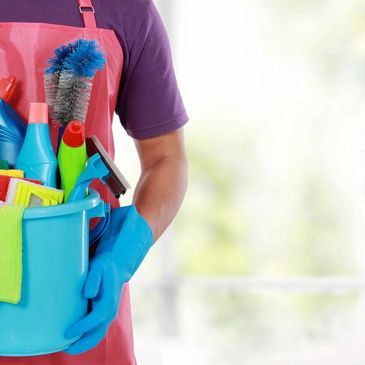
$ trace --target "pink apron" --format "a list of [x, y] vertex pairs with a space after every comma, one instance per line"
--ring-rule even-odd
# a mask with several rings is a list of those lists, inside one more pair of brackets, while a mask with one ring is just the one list
[[[80, 38], [97, 40], [106, 54], [106, 67], [95, 76], [86, 123], [86, 136], [96, 135], [107, 150], [114, 159], [114, 145], [112, 131], [112, 121], [117, 99], [123, 64], [123, 51], [113, 30], [97, 28], [93, 10], [91, 0], [78, 0], [79, 4], [75, 1], [75, 11], [81, 11], [86, 28], [38, 23], [0, 23], [0, 78], [14, 73], [17, 78], [17, 89], [10, 103], [22, 116], [26, 121], [30, 102], [45, 102], [43, 82], [43, 71], [48, 65], [47, 60], [54, 55], [54, 49]], [[118, 365], [124, 365], [135, 364], [130, 307], [129, 287], [124, 285], [118, 316], [112, 323], [103, 341], [95, 348], [83, 354], [73, 356], [62, 352], [46, 355], [30, 357], [0, 357], [0, 365], [22, 364], [27, 365]], [[102, 184], [96, 183], [92, 186], [97, 189], [103, 198], [111, 203], [112, 207], [117, 207], [119, 204]], [[51, 136], [54, 148], [57, 140], [58, 129], [51, 124]]]

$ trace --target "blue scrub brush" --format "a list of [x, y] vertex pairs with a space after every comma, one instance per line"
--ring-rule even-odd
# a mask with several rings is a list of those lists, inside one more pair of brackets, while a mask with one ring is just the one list
[[45, 90], [47, 102], [51, 104], [50, 110], [50, 114], [53, 121], [60, 125], [59, 138], [59, 146], [63, 133], [64, 129], [70, 121], [75, 120], [85, 123], [94, 77], [97, 71], [102, 69], [106, 61], [104, 53], [100, 48], [98, 43], [94, 40], [80, 39], [66, 46], [63, 46], [56, 50], [56, 57], [50, 60], [51, 66], [45, 72]]

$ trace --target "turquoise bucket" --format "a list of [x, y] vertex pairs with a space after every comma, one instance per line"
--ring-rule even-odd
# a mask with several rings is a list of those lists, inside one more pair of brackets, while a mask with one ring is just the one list
[[0, 302], [0, 356], [30, 356], [46, 354], [64, 350], [80, 338], [65, 339], [64, 333], [71, 324], [85, 316], [88, 310], [88, 301], [82, 294], [84, 284], [88, 271], [89, 247], [89, 222], [91, 218], [108, 216], [109, 205], [104, 203], [96, 191], [90, 190], [88, 197], [79, 201], [51, 207], [29, 208], [25, 209], [23, 219], [23, 265], [21, 301], [17, 305]]

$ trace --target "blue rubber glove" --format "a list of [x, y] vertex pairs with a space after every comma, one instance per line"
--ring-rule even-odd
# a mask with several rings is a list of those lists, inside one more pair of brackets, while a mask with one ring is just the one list
[[92, 301], [92, 311], [85, 317], [70, 326], [65, 333], [66, 339], [82, 335], [80, 339], [63, 352], [74, 355], [87, 351], [94, 347], [103, 339], [110, 324], [117, 315], [123, 284], [129, 281], [140, 265], [152, 245], [154, 240], [152, 231], [148, 223], [137, 211], [134, 205], [112, 209], [109, 226], [99, 242], [93, 258], [90, 263], [89, 273], [84, 286], [84, 296]]

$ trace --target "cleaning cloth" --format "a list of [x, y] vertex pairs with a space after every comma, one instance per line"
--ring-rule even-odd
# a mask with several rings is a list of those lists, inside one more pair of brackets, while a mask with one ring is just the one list
[[5, 206], [0, 207], [0, 301], [16, 304], [19, 303], [21, 296], [22, 272], [22, 219], [24, 211], [24, 208], [20, 206]]
[[18, 170], [12, 169], [14, 170], [0, 170], [0, 175], [7, 176], [15, 177], [19, 178], [23, 178], [24, 176], [24, 171], [20, 170]]
[[[10, 176], [4, 176], [0, 175], [0, 200], [4, 201], [5, 203], [7, 194], [10, 181], [13, 178]], [[40, 185], [43, 183], [39, 180], [36, 180], [24, 178], [19, 178], [19, 179], [35, 183], [36, 184]]]
[[40, 186], [36, 184], [23, 180], [15, 178], [11, 178], [8, 188], [6, 199], [6, 203], [10, 205], [20, 205], [24, 207], [45, 206], [51, 206], [55, 205], [62, 204], [64, 196], [64, 192], [60, 190], [46, 186]]

